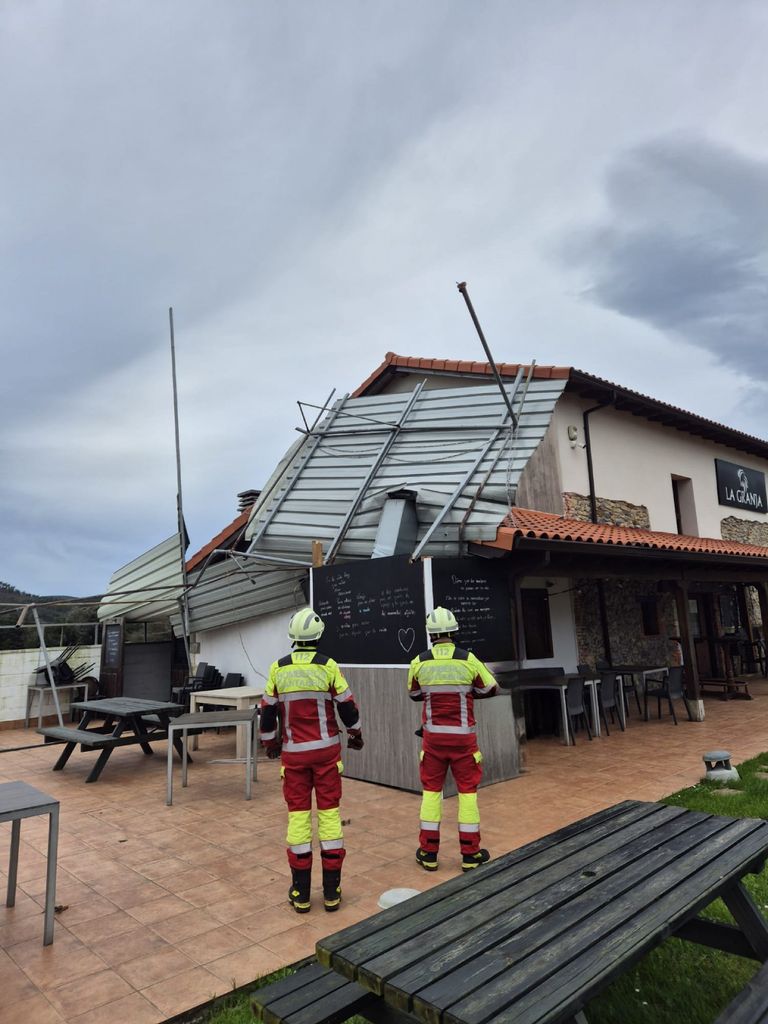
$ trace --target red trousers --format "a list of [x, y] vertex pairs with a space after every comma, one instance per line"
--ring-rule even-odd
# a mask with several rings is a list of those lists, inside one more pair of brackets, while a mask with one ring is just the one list
[[423, 791], [419, 845], [424, 852], [437, 853], [440, 841], [441, 795], [448, 770], [451, 770], [458, 792], [458, 825], [461, 854], [475, 854], [480, 848], [480, 825], [477, 801], [477, 789], [482, 777], [482, 758], [474, 736], [433, 739], [425, 732], [420, 764], [420, 775]]
[[313, 790], [315, 795], [322, 865], [325, 870], [340, 870], [345, 854], [339, 807], [342, 789], [341, 773], [343, 769], [340, 747], [336, 746], [318, 753], [283, 753], [281, 772], [284, 798], [288, 807], [287, 851], [289, 864], [292, 868], [304, 869], [312, 866], [312, 830], [311, 811]]

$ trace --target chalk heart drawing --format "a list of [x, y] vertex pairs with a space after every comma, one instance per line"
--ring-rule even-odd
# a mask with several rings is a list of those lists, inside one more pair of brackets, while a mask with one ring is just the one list
[[398, 629], [398, 641], [400, 645], [405, 652], [410, 652], [411, 649], [415, 641], [415, 633], [414, 629], [410, 627], [406, 629]]

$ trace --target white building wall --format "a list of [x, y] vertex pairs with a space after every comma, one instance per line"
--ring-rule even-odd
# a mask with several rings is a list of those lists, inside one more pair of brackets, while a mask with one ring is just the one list
[[196, 657], [196, 664], [202, 661], [215, 665], [224, 676], [229, 672], [238, 672], [243, 674], [247, 686], [258, 686], [264, 682], [272, 662], [290, 652], [291, 646], [287, 636], [287, 626], [292, 613], [291, 609], [267, 614], [252, 620], [212, 630], [196, 633], [195, 638], [200, 642], [200, 652]]
[[[673, 475], [690, 478], [692, 483], [699, 537], [721, 538], [721, 519], [728, 517], [768, 522], [768, 515], [718, 504], [714, 459], [718, 458], [768, 474], [768, 461], [675, 429], [606, 407], [589, 416], [596, 496], [620, 500], [648, 507], [651, 530], [677, 533], [671, 481]], [[566, 395], [557, 404], [550, 428], [557, 448], [562, 491], [588, 495], [589, 485], [581, 414], [595, 403]], [[568, 425], [576, 426], [578, 430], [577, 445], [573, 448], [568, 438]]]
[[[46, 663], [40, 648], [14, 651], [0, 651], [0, 722], [19, 722], [24, 720], [28, 686], [39, 679], [35, 670]], [[83, 664], [95, 664], [91, 673], [98, 678], [101, 647], [96, 645], [81, 647], [68, 659], [68, 663], [73, 669]], [[52, 697], [47, 694], [43, 710], [44, 715], [56, 714]], [[50, 661], [54, 660], [66, 649], [62, 647], [48, 647]], [[70, 690], [61, 699], [62, 710], [69, 705]], [[35, 694], [33, 711], [37, 716], [38, 698]]]

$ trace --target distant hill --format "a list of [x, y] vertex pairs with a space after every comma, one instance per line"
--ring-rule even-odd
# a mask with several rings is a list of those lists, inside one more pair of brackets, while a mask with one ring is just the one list
[[[68, 595], [52, 595], [46, 596], [31, 594], [20, 590], [10, 583], [0, 581], [0, 627], [14, 627], [20, 615], [20, 608], [3, 609], [2, 605], [9, 604], [17, 605], [36, 604], [41, 623], [52, 624], [95, 621], [100, 595], [84, 598], [74, 598]], [[0, 650], [35, 648], [39, 645], [33, 618], [29, 614], [22, 628], [0, 628]], [[93, 630], [86, 627], [70, 626], [64, 630], [63, 639], [64, 644], [93, 642]], [[46, 630], [46, 642], [52, 646], [58, 645], [62, 631]], [[58, 603], [76, 601], [76, 604]]]

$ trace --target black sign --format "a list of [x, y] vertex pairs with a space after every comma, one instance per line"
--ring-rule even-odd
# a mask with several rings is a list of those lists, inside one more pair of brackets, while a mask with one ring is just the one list
[[718, 499], [720, 504], [763, 514], [768, 513], [765, 479], [764, 473], [722, 460], [715, 459]]
[[457, 643], [462, 647], [470, 650], [484, 661], [496, 661], [511, 660], [514, 656], [514, 650], [511, 615], [511, 602], [505, 565], [477, 558], [446, 559], [432, 558], [432, 585], [434, 604], [444, 606], [453, 612], [458, 622]]
[[106, 667], [119, 667], [121, 663], [121, 652], [122, 628], [119, 624], [105, 625], [103, 640], [103, 665]]
[[343, 664], [406, 664], [427, 647], [425, 627], [426, 613], [424, 599], [423, 566], [422, 562], [410, 563], [408, 556], [395, 556], [312, 569], [313, 607], [326, 624], [319, 649]]

